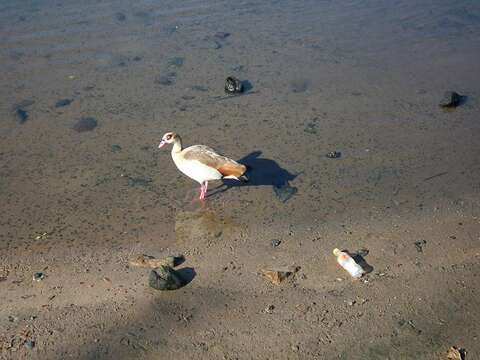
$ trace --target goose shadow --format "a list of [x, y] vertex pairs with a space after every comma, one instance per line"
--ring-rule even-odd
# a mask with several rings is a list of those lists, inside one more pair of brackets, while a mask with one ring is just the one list
[[223, 184], [213, 190], [209, 195], [210, 196], [229, 190], [231, 188], [239, 186], [272, 186], [275, 194], [279, 200], [285, 203], [287, 201], [297, 192], [297, 188], [290, 186], [289, 182], [295, 179], [300, 174], [293, 174], [279, 165], [276, 161], [261, 157], [262, 151], [255, 151], [238, 160], [239, 163], [245, 165], [247, 168], [246, 176], [248, 177], [248, 181], [244, 182], [240, 182], [232, 179], [223, 179]]

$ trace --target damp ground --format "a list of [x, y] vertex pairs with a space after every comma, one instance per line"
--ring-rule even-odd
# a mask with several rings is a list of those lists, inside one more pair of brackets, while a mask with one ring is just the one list
[[[327, 1], [206, 2], [49, 1], [0, 2], [0, 299], [0, 355], [5, 358], [152, 359], [440, 359], [451, 345], [467, 348], [467, 359], [479, 357], [480, 215], [480, 123], [478, 118], [480, 91], [480, 6], [470, 1], [438, 1], [417, 5], [410, 1]], [[186, 144], [206, 144], [251, 167], [249, 184], [213, 184], [205, 204], [197, 200], [199, 187], [176, 170], [168, 152], [156, 147], [167, 130], [179, 133]], [[194, 269], [195, 276], [187, 286], [175, 291], [161, 292], [148, 288], [148, 270], [128, 267], [128, 258], [139, 252], [158, 257], [181, 253], [186, 261], [179, 266]], [[362, 281], [353, 281], [336, 264], [331, 250], [338, 247], [354, 252], [362, 249], [372, 270]], [[276, 287], [261, 276], [262, 268], [296, 268], [296, 273]], [[232, 97], [224, 93], [225, 77], [235, 76], [248, 84], [246, 94]], [[445, 91], [458, 91], [466, 100], [453, 111], [438, 107]], [[43, 272], [44, 280], [32, 281], [36, 272]]]

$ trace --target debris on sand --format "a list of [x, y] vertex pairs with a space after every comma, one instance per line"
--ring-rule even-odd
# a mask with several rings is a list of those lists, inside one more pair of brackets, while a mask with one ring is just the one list
[[451, 346], [447, 352], [447, 360], [465, 360], [466, 358], [466, 353], [465, 349], [458, 348], [454, 346]]
[[333, 151], [326, 154], [326, 156], [327, 158], [336, 159], [341, 157], [341, 152], [335, 151]]
[[41, 272], [37, 272], [33, 274], [33, 280], [38, 282], [39, 281], [43, 280], [45, 278], [45, 274]]
[[289, 276], [293, 273], [290, 271], [286, 271], [270, 270], [262, 269], [261, 271], [263, 276], [271, 282], [276, 285], [278, 285]]
[[173, 270], [170, 266], [162, 265], [150, 271], [149, 280], [149, 286], [155, 289], [160, 290], [175, 290], [183, 286], [183, 282], [174, 269]]
[[97, 121], [95, 118], [91, 117], [83, 117], [77, 121], [73, 126], [73, 130], [74, 130], [78, 132], [83, 132], [90, 131], [97, 127]]
[[355, 261], [350, 255], [349, 253], [345, 251], [341, 251], [337, 248], [336, 247], [333, 251], [334, 256], [338, 259], [337, 260], [338, 264], [343, 268], [354, 278], [360, 278], [365, 272], [365, 270], [358, 264]]
[[55, 104], [55, 108], [65, 107], [66, 106], [70, 105], [73, 101], [73, 99], [59, 99]]
[[243, 92], [243, 85], [242, 81], [241, 81], [235, 77], [231, 76], [230, 76], [226, 78], [225, 85], [224, 89], [226, 93], [231, 94], [238, 94]]
[[160, 259], [149, 255], [143, 254], [138, 254], [133, 256], [129, 260], [129, 265], [137, 267], [152, 268], [152, 269], [157, 268], [161, 266], [165, 266], [174, 267], [176, 264], [176, 256], [168, 256], [164, 258]]
[[442, 99], [442, 100], [439, 105], [443, 108], [455, 108], [461, 104], [465, 97], [461, 95], [454, 91], [447, 91]]
[[423, 253], [423, 247], [427, 244], [426, 240], [417, 240], [419, 241], [415, 241], [414, 244], [416, 248], [417, 252], [422, 253]]
[[273, 239], [271, 242], [271, 246], [273, 247], [277, 247], [281, 244], [281, 240], [277, 239]]

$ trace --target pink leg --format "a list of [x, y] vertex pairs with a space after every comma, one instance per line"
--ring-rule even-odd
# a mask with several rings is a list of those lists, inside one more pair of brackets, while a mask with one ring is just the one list
[[200, 198], [198, 199], [203, 200], [204, 196], [204, 183], [201, 183], [200, 194]]

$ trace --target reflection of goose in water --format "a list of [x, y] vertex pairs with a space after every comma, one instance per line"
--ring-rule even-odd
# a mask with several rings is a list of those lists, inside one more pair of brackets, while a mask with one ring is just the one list
[[163, 147], [166, 144], [174, 144], [171, 152], [173, 160], [178, 169], [183, 173], [201, 184], [200, 193], [200, 200], [205, 199], [208, 187], [208, 181], [223, 179], [234, 179], [238, 181], [247, 181], [245, 174], [247, 167], [231, 159], [221, 155], [211, 148], [203, 145], [194, 145], [182, 150], [182, 142], [180, 136], [172, 132], [167, 132], [162, 138], [159, 148]]

